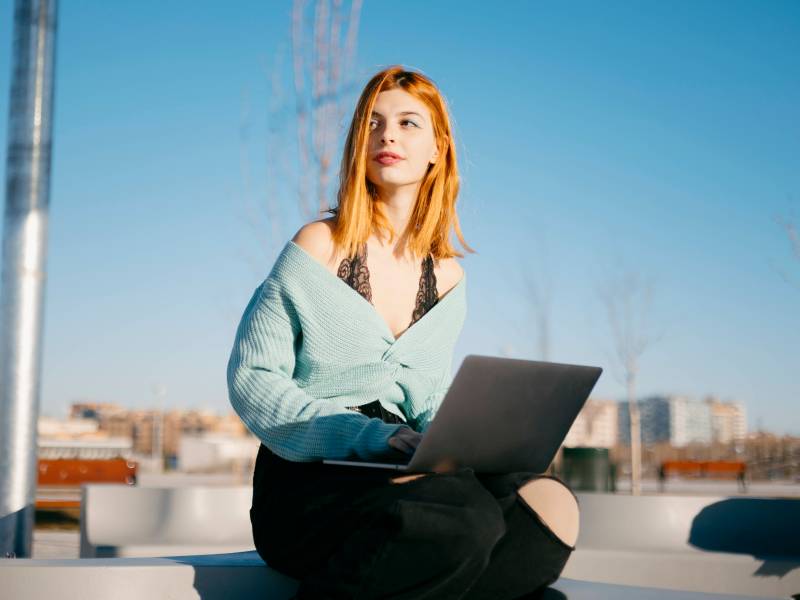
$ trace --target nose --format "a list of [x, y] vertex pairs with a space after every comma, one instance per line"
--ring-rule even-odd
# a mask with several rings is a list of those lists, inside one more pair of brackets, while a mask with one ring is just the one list
[[396, 138], [395, 132], [390, 124], [385, 124], [381, 136], [381, 140], [384, 145], [388, 141], [394, 141]]

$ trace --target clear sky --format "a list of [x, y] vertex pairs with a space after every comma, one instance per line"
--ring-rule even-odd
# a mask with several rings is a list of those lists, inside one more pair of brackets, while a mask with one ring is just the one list
[[[783, 281], [781, 270], [800, 274], [776, 217], [800, 215], [800, 2], [479, 3], [366, 1], [362, 11], [355, 82], [359, 89], [379, 68], [398, 63], [423, 71], [438, 83], [452, 111], [462, 178], [459, 212], [466, 241], [478, 251], [461, 262], [468, 273], [468, 318], [456, 350], [454, 367], [469, 353], [539, 358], [533, 312], [520, 284], [523, 272], [551, 273], [551, 360], [604, 366], [594, 397], [622, 399], [625, 388], [615, 374], [609, 326], [597, 289], [619, 272], [634, 271], [652, 278], [655, 292], [648, 323], [657, 340], [642, 355], [638, 386], [641, 394], [713, 395], [746, 404], [750, 427], [800, 435], [800, 290]], [[61, 2], [57, 47], [57, 81], [42, 390], [42, 411], [59, 416], [74, 399], [92, 399], [139, 407], [154, 406], [154, 384], [166, 385], [166, 406], [229, 409], [224, 371], [238, 321], [251, 293], [269, 271], [276, 252], [303, 222], [290, 193], [280, 198], [285, 216], [278, 235], [264, 225], [256, 235], [246, 206], [266, 190], [262, 161], [271, 89], [268, 71], [288, 48], [291, 2], [233, 2], [151, 3]], [[12, 0], [0, 0], [0, 139], [5, 140], [12, 24]], [[285, 160], [297, 160], [288, 146]], [[5, 141], [0, 159], [5, 174]]]

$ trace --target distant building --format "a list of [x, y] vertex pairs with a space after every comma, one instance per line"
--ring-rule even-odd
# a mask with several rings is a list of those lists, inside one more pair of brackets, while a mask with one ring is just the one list
[[[637, 401], [640, 417], [641, 438], [643, 443], [648, 445], [663, 442], [670, 442], [673, 428], [671, 421], [671, 405], [670, 398], [657, 396]], [[630, 444], [630, 426], [629, 405], [627, 401], [623, 401], [618, 404], [619, 442], [624, 445]]]
[[707, 403], [693, 400], [683, 397], [671, 397], [670, 417], [671, 433], [670, 441], [672, 446], [682, 447], [692, 443], [710, 444], [713, 438], [712, 429], [711, 411]]
[[[714, 438], [711, 403], [693, 400], [683, 396], [654, 396], [637, 401], [640, 415], [642, 442], [648, 444], [666, 442], [675, 447], [684, 447], [691, 443], [710, 444]], [[622, 445], [630, 444], [630, 419], [628, 401], [619, 402], [619, 440]]]
[[38, 418], [37, 426], [37, 430], [39, 438], [46, 438], [69, 439], [76, 437], [97, 434], [100, 427], [96, 420], [84, 418], [73, 418], [62, 420], [44, 416]]
[[743, 441], [747, 436], [747, 429], [745, 409], [743, 403], [739, 402], [734, 402], [724, 403], [713, 397], [707, 397], [706, 402], [710, 407], [712, 427], [712, 436], [714, 441], [725, 444], [732, 442], [736, 442]]
[[[49, 457], [89, 457], [103, 458], [117, 456], [134, 457], [141, 462], [151, 456], [159, 465], [164, 457], [172, 464], [187, 464], [199, 470], [221, 468], [223, 463], [240, 464], [254, 459], [253, 445], [258, 448], [258, 441], [246, 428], [239, 417], [232, 412], [221, 416], [207, 410], [171, 410], [166, 412], [155, 410], [130, 410], [113, 403], [81, 401], [71, 405], [69, 419], [61, 420], [40, 417], [39, 424], [40, 454], [44, 453]], [[191, 438], [187, 446], [193, 455], [183, 460], [181, 455], [183, 437]]]
[[180, 441], [178, 469], [185, 472], [199, 472], [232, 471], [251, 472], [253, 468], [260, 443], [258, 439], [253, 436], [244, 437], [240, 435], [232, 435], [225, 433], [206, 433], [202, 434], [183, 435]]
[[120, 457], [130, 458], [132, 454], [132, 443], [130, 437], [111, 436], [106, 432], [101, 431], [97, 421], [91, 418], [73, 418], [61, 420], [41, 416], [38, 421], [38, 457], [45, 459], [104, 459]]
[[610, 448], [615, 445], [618, 437], [618, 418], [617, 403], [612, 400], [597, 400], [590, 398], [583, 407], [566, 436], [563, 445], [571, 447], [599, 447]]
[[91, 419], [100, 422], [110, 416], [128, 412], [124, 408], [119, 405], [112, 403], [81, 401], [83, 402], [76, 402], [71, 404], [69, 418], [72, 419]]
[[131, 440], [125, 438], [97, 437], [95, 438], [57, 439], [39, 438], [38, 443], [38, 458], [47, 459], [88, 459], [95, 460], [119, 458], [129, 459], [133, 456]]

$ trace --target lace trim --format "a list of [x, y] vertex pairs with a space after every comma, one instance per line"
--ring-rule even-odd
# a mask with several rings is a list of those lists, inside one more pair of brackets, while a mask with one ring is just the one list
[[379, 418], [388, 423], [406, 423], [403, 419], [383, 407], [378, 399], [373, 401], [359, 406], [348, 406], [346, 408], [363, 414], [371, 418]]
[[367, 247], [365, 243], [360, 251], [351, 259], [346, 258], [342, 260], [336, 274], [347, 283], [367, 300], [372, 304], [372, 299], [371, 288], [369, 280], [369, 271], [366, 264], [367, 254]]
[[416, 298], [416, 307], [412, 314], [412, 319], [411, 324], [414, 324], [419, 319], [438, 302], [438, 294], [436, 277], [434, 271], [433, 258], [429, 254], [423, 261], [421, 278], [420, 276], [419, 289]]
[[[353, 258], [343, 258], [337, 270], [337, 275], [372, 304], [372, 293], [369, 278], [370, 274], [367, 265], [367, 245], [365, 242]], [[411, 322], [409, 326], [417, 321], [438, 302], [439, 298], [437, 287], [437, 281], [434, 269], [433, 257], [429, 254], [422, 260], [422, 268], [416, 300]]]

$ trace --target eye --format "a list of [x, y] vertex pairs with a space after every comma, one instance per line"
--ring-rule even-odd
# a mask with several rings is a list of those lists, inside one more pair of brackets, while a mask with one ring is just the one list
[[[419, 128], [419, 126], [415, 121], [408, 119], [404, 119], [399, 122], [402, 124], [409, 123], [414, 126], [414, 127]], [[378, 125], [378, 121], [375, 119], [371, 119], [369, 122], [369, 130], [373, 130]]]

